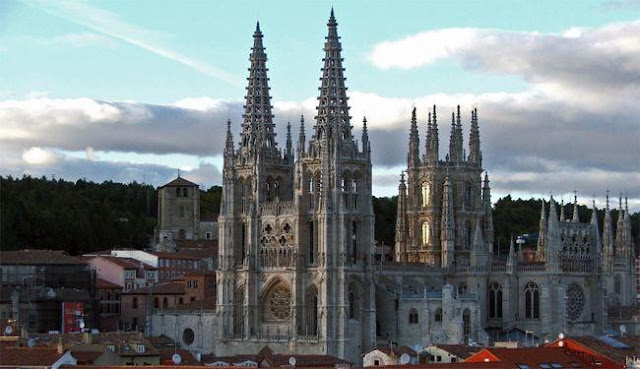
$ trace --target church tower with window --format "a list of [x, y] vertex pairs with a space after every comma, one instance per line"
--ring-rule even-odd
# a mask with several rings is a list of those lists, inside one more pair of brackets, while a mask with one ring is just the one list
[[284, 151], [277, 146], [267, 76], [266, 59], [260, 28], [256, 27], [251, 54], [247, 92], [240, 143], [235, 147], [229, 121], [224, 156], [222, 201], [219, 220], [219, 264], [217, 270], [217, 290], [218, 332], [220, 354], [255, 352], [268, 345], [279, 352], [328, 354], [358, 362], [360, 353], [374, 346], [375, 336], [374, 284], [372, 280], [373, 236], [373, 212], [371, 190], [371, 161], [366, 118], [363, 122], [362, 139], [360, 145], [352, 134], [337, 23], [332, 9], [325, 43], [320, 92], [312, 137], [307, 142], [303, 116], [300, 121], [300, 132], [295, 154], [292, 143], [291, 126], [287, 126], [286, 146]]

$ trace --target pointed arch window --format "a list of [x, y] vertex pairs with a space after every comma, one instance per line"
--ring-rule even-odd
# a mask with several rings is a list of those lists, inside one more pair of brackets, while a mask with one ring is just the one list
[[357, 286], [353, 282], [349, 286], [348, 296], [349, 308], [348, 314], [349, 319], [359, 320], [360, 316], [360, 292]]
[[502, 287], [499, 283], [495, 282], [490, 285], [489, 292], [489, 297], [488, 301], [489, 307], [489, 318], [497, 319], [503, 317], [502, 305], [503, 295]]
[[426, 221], [422, 223], [422, 244], [424, 245], [428, 245], [430, 242], [430, 226], [428, 221]]
[[471, 332], [471, 313], [469, 309], [465, 309], [463, 313], [463, 332], [465, 339], [469, 339]]
[[305, 316], [306, 320], [305, 334], [312, 336], [317, 336], [319, 332], [319, 328], [318, 305], [319, 305], [318, 292], [316, 288], [312, 287], [308, 292], [306, 298], [306, 312]]
[[525, 288], [525, 318], [530, 319], [540, 319], [540, 292], [537, 284], [533, 282], [529, 282]]
[[429, 183], [425, 181], [422, 185], [421, 191], [422, 197], [422, 207], [426, 207], [430, 205], [431, 187]]
[[234, 326], [234, 332], [233, 332], [235, 336], [243, 336], [244, 308], [244, 288], [239, 288], [236, 292], [234, 298], [234, 312], [233, 310], [234, 317], [233, 322]]

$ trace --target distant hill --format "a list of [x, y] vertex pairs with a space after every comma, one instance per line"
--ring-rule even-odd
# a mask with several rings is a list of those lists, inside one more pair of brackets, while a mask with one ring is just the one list
[[[30, 248], [44, 248], [65, 250], [73, 255], [115, 247], [146, 248], [152, 241], [157, 215], [157, 193], [155, 188], [149, 185], [136, 183], [122, 184], [109, 181], [97, 183], [81, 179], [75, 182], [25, 176], [21, 178], [0, 177], [0, 249], [7, 250]], [[511, 235], [537, 232], [540, 210], [540, 200], [513, 200], [510, 195], [498, 200], [493, 211], [496, 244], [502, 254], [507, 252]], [[375, 218], [375, 239], [388, 245], [394, 245], [397, 197], [373, 198]], [[200, 193], [201, 205], [201, 220], [214, 220], [219, 212], [222, 190], [221, 186], [214, 186]], [[579, 213], [582, 221], [589, 221], [592, 211], [584, 206], [579, 206]], [[640, 214], [632, 214], [633, 235], [637, 241]], [[604, 211], [599, 210], [598, 216], [601, 231]], [[565, 212], [570, 217], [572, 213], [572, 205], [566, 205]], [[613, 210], [614, 228], [618, 210]]]

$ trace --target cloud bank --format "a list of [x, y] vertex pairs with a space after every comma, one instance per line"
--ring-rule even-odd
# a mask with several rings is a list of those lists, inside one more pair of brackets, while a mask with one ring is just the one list
[[[587, 203], [592, 195], [603, 196], [608, 187], [614, 193], [628, 191], [631, 206], [640, 210], [640, 107], [640, 22], [628, 22], [591, 29], [571, 29], [558, 35], [478, 29], [449, 29], [428, 31], [399, 40], [383, 42], [372, 49], [369, 59], [380, 68], [420, 69], [440, 60], [455, 61], [471, 72], [522, 76], [530, 85], [525, 91], [472, 94], [427, 94], [410, 98], [399, 98], [361, 91], [349, 91], [354, 132], [359, 139], [362, 118], [366, 111], [372, 144], [375, 189], [380, 194], [394, 194], [399, 170], [406, 164], [410, 112], [414, 104], [418, 110], [422, 146], [426, 132], [426, 115], [433, 103], [438, 105], [441, 157], [448, 146], [450, 113], [459, 103], [465, 113], [463, 126], [468, 139], [469, 111], [478, 106], [484, 164], [491, 176], [494, 193], [503, 194], [511, 192], [534, 195], [567, 194], [576, 189]], [[84, 98], [54, 99], [35, 95], [31, 98], [0, 101], [0, 167], [4, 173], [13, 175], [61, 173], [69, 177], [86, 177], [90, 179], [139, 180], [144, 176], [151, 183], [160, 184], [174, 176], [181, 163], [171, 165], [114, 159], [110, 153], [136, 153], [170, 157], [177, 154], [193, 157], [200, 164], [189, 169], [197, 182], [208, 184], [219, 183], [220, 167], [211, 158], [220, 156], [224, 143], [226, 120], [230, 118], [237, 143], [240, 127], [243, 101], [191, 96], [166, 105], [104, 101]], [[311, 136], [316, 101], [313, 97], [300, 101], [273, 101], [278, 142], [284, 146], [286, 122], [292, 122], [294, 142], [297, 137], [300, 113], [306, 116], [307, 137]], [[69, 156], [68, 152], [87, 153], [81, 158]]]

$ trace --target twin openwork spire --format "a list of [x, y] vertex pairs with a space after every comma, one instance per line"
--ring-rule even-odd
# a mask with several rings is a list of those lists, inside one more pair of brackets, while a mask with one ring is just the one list
[[247, 93], [245, 97], [245, 102], [243, 118], [243, 125], [241, 141], [241, 147], [256, 150], [262, 147], [272, 148], [275, 150], [276, 146], [274, 128], [272, 109], [269, 90], [266, 64], [267, 58], [262, 40], [263, 36], [258, 22], [253, 36], [254, 41], [249, 60], [251, 64], [249, 70]]
[[332, 8], [330, 18], [327, 24], [328, 28], [328, 34], [325, 39], [324, 49], [325, 55], [323, 63], [320, 91], [318, 101], [315, 131], [315, 136], [317, 140], [344, 138], [342, 139], [352, 139], [348, 102], [345, 85], [344, 70], [342, 66], [341, 47], [340, 38], [337, 32], [337, 24]]

